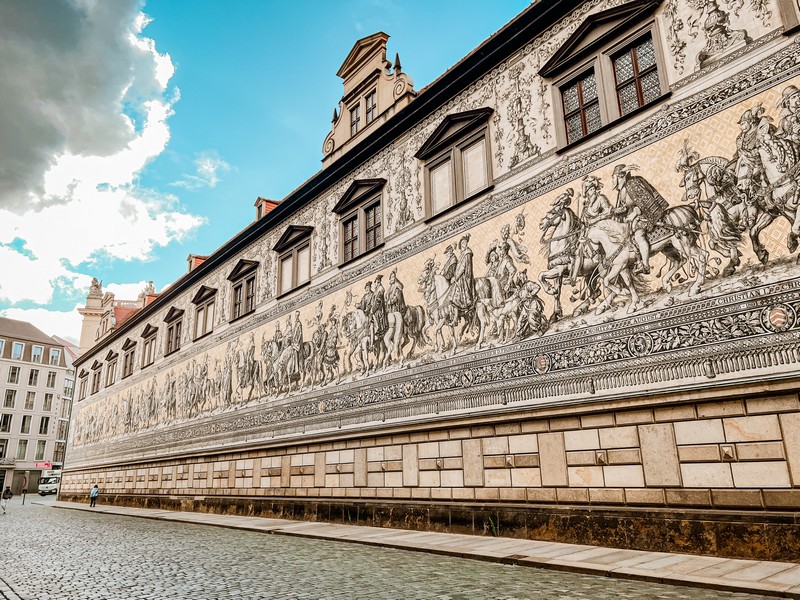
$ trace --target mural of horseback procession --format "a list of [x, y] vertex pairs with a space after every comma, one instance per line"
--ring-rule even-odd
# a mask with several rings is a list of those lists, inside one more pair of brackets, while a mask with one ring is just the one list
[[608, 181], [596, 171], [557, 193], [539, 223], [539, 257], [531, 257], [525, 214], [543, 201], [536, 198], [509, 219], [506, 215], [461, 235], [431, 255], [414, 258], [422, 267], [412, 287], [408, 267], [393, 268], [275, 321], [175, 367], [103, 402], [84, 407], [77, 416], [75, 444], [89, 443], [272, 400], [283, 401], [304, 393], [358, 380], [374, 374], [432, 362], [457, 353], [530, 339], [562, 327], [558, 322], [580, 315], [640, 311], [660, 297], [697, 297], [712, 280], [729, 281], [742, 267], [743, 256], [755, 270], [770, 263], [770, 249], [779, 250], [774, 241], [766, 245], [762, 237], [771, 230], [786, 232], [785, 249], [770, 267], [797, 251], [800, 220], [800, 89], [790, 84], [781, 91], [777, 123], [760, 102], [739, 113], [739, 130], [729, 156], [704, 156], [685, 140], [673, 166], [656, 165], [662, 183], [673, 173], [675, 195], [663, 194], [650, 182], [655, 178], [632, 158], [609, 166]]
[[[786, 246], [789, 255], [797, 250], [800, 221], [800, 89], [791, 84], [784, 89], [778, 107], [783, 112], [777, 127], [760, 104], [744, 111], [739, 121], [740, 128], [733, 157], [702, 156], [685, 142], [677, 161], [678, 187], [683, 189], [680, 204], [673, 206], [640, 174], [637, 165], [615, 164], [610, 187], [617, 197], [614, 203], [603, 193], [604, 183], [594, 175], [585, 176], [581, 183], [579, 215], [571, 206], [575, 193], [570, 187], [553, 201], [548, 212], [541, 221], [542, 242], [547, 248], [547, 269], [538, 275], [544, 291], [554, 298], [551, 323], [564, 317], [561, 298], [563, 285], [572, 286], [573, 317], [593, 309], [598, 315], [622, 300], [630, 314], [646, 306], [641, 293], [647, 290], [654, 256], [663, 255], [665, 265], [659, 270], [661, 289], [670, 295], [675, 285], [691, 280], [687, 296], [697, 296], [709, 276], [731, 277], [741, 265], [741, 258], [748, 242], [756, 259], [765, 266], [771, 257], [760, 236], [774, 223], [783, 219], [788, 226]], [[714, 261], [728, 261], [721, 272], [713, 267]]]

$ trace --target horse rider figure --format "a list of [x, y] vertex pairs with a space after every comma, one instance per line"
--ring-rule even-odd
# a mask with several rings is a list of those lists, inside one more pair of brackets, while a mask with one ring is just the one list
[[[613, 210], [610, 202], [606, 196], [599, 191], [604, 187], [599, 178], [588, 174], [582, 181], [582, 195], [584, 199], [581, 217], [583, 231], [600, 221], [613, 217]], [[588, 243], [581, 237], [578, 241], [574, 257], [572, 261], [569, 277], [570, 285], [574, 285], [583, 260], [586, 259], [590, 260], [595, 259], [599, 264], [598, 250]]]
[[444, 253], [446, 258], [440, 274], [446, 279], [448, 283], [452, 284], [454, 279], [457, 264], [457, 260], [454, 254], [454, 245], [450, 244], [445, 248]]
[[637, 265], [636, 272], [645, 274], [649, 274], [650, 245], [647, 236], [661, 221], [663, 215], [669, 207], [668, 203], [658, 191], [643, 177], [630, 174], [639, 167], [633, 165], [627, 166], [623, 164], [615, 165], [612, 175], [614, 188], [618, 193], [617, 204], [613, 212], [623, 221], [628, 223], [633, 239], [639, 251], [640, 264]]

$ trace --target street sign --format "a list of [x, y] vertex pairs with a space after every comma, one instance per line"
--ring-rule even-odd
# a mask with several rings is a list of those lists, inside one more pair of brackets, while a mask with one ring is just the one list
[[52, 467], [52, 463], [50, 462], [36, 462], [35, 464], [35, 468], [51, 469]]

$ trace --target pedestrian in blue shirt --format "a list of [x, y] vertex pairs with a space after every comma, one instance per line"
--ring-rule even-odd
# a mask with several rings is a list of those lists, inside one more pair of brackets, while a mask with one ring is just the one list
[[99, 488], [97, 484], [96, 483], [92, 489], [91, 488], [90, 495], [90, 507], [95, 507], [99, 493]]

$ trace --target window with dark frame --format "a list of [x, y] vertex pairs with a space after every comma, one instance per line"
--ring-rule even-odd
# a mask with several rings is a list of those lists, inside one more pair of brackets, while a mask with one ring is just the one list
[[56, 383], [57, 373], [52, 371], [49, 371], [47, 375], [46, 383], [46, 387], [50, 389], [54, 389], [56, 387]]
[[34, 387], [38, 385], [38, 381], [39, 371], [38, 369], [31, 369], [31, 370], [29, 374], [28, 386], [33, 387]]
[[135, 351], [136, 343], [129, 338], [122, 346], [123, 356], [123, 368], [121, 377], [125, 378], [131, 375], [134, 369]]
[[377, 93], [374, 89], [372, 92], [368, 94], [365, 98], [365, 121], [368, 126], [377, 116]]
[[40, 421], [39, 434], [42, 435], [47, 435], [49, 427], [50, 422], [50, 418], [51, 417], [47, 416], [40, 417]]
[[198, 339], [212, 332], [215, 313], [216, 289], [201, 286], [198, 292], [192, 300], [195, 305], [194, 332], [194, 339]]
[[251, 312], [255, 309], [255, 273], [241, 280], [233, 285], [233, 306], [232, 319], [237, 319]]
[[24, 410], [34, 410], [35, 404], [35, 399], [36, 395], [34, 391], [29, 391], [26, 395], [24, 406]]
[[571, 83], [561, 89], [567, 136], [567, 143], [571, 143], [599, 129], [602, 125], [599, 96], [595, 74], [593, 68]]
[[666, 97], [669, 92], [664, 76], [664, 50], [656, 32], [657, 25], [654, 14], [660, 4], [657, 0], [637, 0], [588, 15], [584, 21], [562, 44], [537, 73], [552, 86], [556, 116], [555, 122], [559, 150], [576, 143], [642, 107], [647, 106]]
[[37, 446], [34, 460], [39, 461], [44, 460], [46, 449], [46, 440], [37, 440]]
[[32, 415], [23, 415], [20, 426], [20, 434], [30, 434], [32, 419]]
[[91, 387], [90, 394], [95, 394], [100, 390], [101, 376], [101, 366], [99, 365], [95, 368], [93, 368], [92, 374]]
[[167, 325], [166, 334], [166, 340], [165, 355], [168, 355], [180, 349], [180, 344], [182, 321], [180, 318]]
[[640, 107], [657, 99], [661, 96], [661, 91], [657, 67], [656, 52], [653, 42], [652, 35], [648, 34], [626, 49], [612, 57], [619, 110], [621, 115], [625, 115]]
[[350, 109], [350, 131], [351, 137], [356, 135], [360, 129], [360, 105], [357, 105]]
[[0, 432], [7, 433], [11, 431], [13, 416], [10, 414], [2, 414], [0, 417]]
[[116, 358], [107, 363], [106, 368], [105, 387], [108, 387], [114, 384], [116, 374], [117, 362]]
[[460, 203], [488, 190], [492, 184], [492, 173], [490, 157], [489, 118], [494, 111], [490, 108], [486, 107], [449, 115], [437, 127], [415, 156], [425, 162], [425, 183], [426, 209], [428, 216], [437, 215]]
[[155, 355], [157, 332], [157, 328], [149, 324], [145, 329], [142, 336], [143, 337], [141, 359], [141, 367], [144, 368], [154, 363]]
[[9, 369], [7, 382], [11, 384], [18, 384], [19, 382], [20, 371], [20, 367], [15, 366], [11, 366]]
[[386, 178], [357, 180], [353, 182], [333, 208], [333, 212], [340, 215], [340, 235], [342, 239], [340, 261], [346, 263], [381, 246], [383, 242], [383, 230], [381, 201], [383, 188], [386, 183]]
[[314, 227], [293, 225], [289, 225], [274, 246], [272, 250], [278, 254], [278, 295], [286, 294], [299, 287], [310, 282], [311, 278], [311, 235]]
[[80, 401], [85, 399], [87, 395], [88, 383], [88, 374], [84, 372], [84, 374], [79, 377], [78, 400]]
[[52, 410], [53, 400], [54, 395], [51, 393], [46, 393], [44, 396], [43, 406], [42, 409], [44, 412], [48, 412]]
[[358, 254], [358, 219], [356, 214], [343, 222], [343, 259], [345, 262], [354, 259]]
[[5, 395], [3, 407], [6, 408], [14, 408], [15, 404], [16, 395], [17, 391], [12, 389], [8, 389], [5, 391]]

